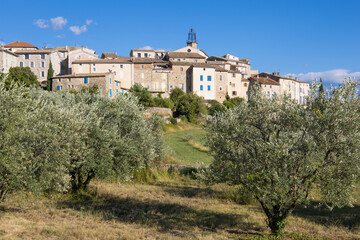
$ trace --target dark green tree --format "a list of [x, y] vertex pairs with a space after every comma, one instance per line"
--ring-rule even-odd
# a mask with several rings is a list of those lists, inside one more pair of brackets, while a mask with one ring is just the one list
[[306, 108], [296, 103], [290, 96], [267, 98], [259, 90], [253, 93], [249, 101], [223, 113], [218, 113], [213, 121], [208, 127], [209, 132], [208, 137], [210, 148], [215, 156], [214, 161], [208, 170], [208, 175], [210, 181], [242, 185], [260, 204], [267, 218], [267, 223], [273, 234], [277, 236], [281, 235], [284, 229], [287, 218], [298, 204], [308, 204], [307, 198], [312, 189], [318, 188], [321, 194], [323, 203], [330, 207], [340, 207], [351, 204], [354, 186], [359, 177], [360, 159], [359, 155], [360, 135], [360, 121], [359, 100], [357, 90], [358, 83], [348, 79], [344, 84], [333, 90], [320, 93], [320, 83], [316, 82], [312, 84], [311, 94], [308, 98], [308, 107]]
[[138, 98], [139, 103], [146, 107], [154, 107], [155, 105], [154, 99], [148, 89], [143, 87], [141, 84], [136, 83], [130, 88], [129, 92], [130, 92]]
[[39, 87], [40, 85], [35, 74], [33, 73], [29, 67], [11, 67], [5, 79], [5, 87], [6, 89], [10, 89], [13, 85], [21, 85], [27, 87], [33, 86], [35, 87]]
[[51, 78], [52, 78], [54, 74], [54, 70], [52, 66], [52, 62], [50, 61], [49, 67], [47, 75], [47, 85], [46, 87], [48, 91], [52, 91], [52, 82]]

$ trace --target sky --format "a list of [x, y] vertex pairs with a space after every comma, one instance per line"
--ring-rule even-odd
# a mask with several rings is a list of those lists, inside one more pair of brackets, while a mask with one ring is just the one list
[[243, 58], [249, 58], [252, 68], [264, 72], [278, 72], [282, 75], [294, 75], [305, 81], [311, 81], [321, 77], [325, 83], [335, 85], [342, 82], [346, 76], [360, 79], [360, 0], [246, 0], [198, 1], [194, 0], [170, 1], [143, 0], [121, 1], [106, 1], [81, 0], [71, 1], [16, 0], [18, 1], [3, 1], [0, 17], [0, 45], [16, 41], [25, 41], [38, 47], [73, 46], [86, 46], [96, 51], [100, 56], [102, 52], [116, 52], [120, 56], [129, 56], [131, 49], [144, 48], [174, 50], [185, 47], [189, 30], [192, 26], [197, 34], [198, 46], [210, 56], [222, 56], [228, 53]]

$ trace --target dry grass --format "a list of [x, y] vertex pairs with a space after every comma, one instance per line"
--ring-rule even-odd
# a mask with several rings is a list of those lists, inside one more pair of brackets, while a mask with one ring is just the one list
[[[73, 200], [71, 196], [53, 195], [47, 197], [35, 196], [31, 194], [18, 194], [10, 197], [0, 205], [0, 238], [5, 239], [268, 239], [269, 234], [262, 211], [256, 203], [242, 205], [234, 203], [229, 196], [231, 188], [224, 185], [206, 187], [189, 178], [175, 174], [175, 178], [170, 178], [164, 175], [158, 177], [156, 182], [152, 184], [139, 184], [131, 183], [121, 184], [98, 181], [92, 182], [91, 189], [92, 195], [82, 195], [83, 201]], [[360, 228], [359, 223], [351, 226], [351, 217], [359, 216], [360, 205], [356, 205], [355, 209], [340, 210], [332, 214], [323, 209], [315, 209], [311, 207], [306, 210], [299, 208], [290, 219], [286, 231], [285, 239], [360, 239]]]

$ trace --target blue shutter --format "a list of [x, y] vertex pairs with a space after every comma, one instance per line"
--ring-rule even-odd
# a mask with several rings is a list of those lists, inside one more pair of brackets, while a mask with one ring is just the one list
[[116, 82], [116, 86], [118, 86], [118, 82]]
[[211, 89], [211, 86], [209, 84], [208, 86], [208, 91], [212, 90]]
[[122, 88], [122, 94], [124, 94], [124, 90]]
[[118, 89], [116, 89], [116, 95], [118, 95]]
[[200, 75], [200, 81], [203, 81], [203, 75]]
[[61, 90], [61, 87], [59, 86], [57, 86], [57, 90]]
[[112, 96], [112, 90], [111, 88], [109, 92], [110, 96], [111, 98]]
[[84, 83], [87, 84], [88, 84], [88, 77], [85, 77], [84, 79]]
[[110, 85], [112, 83], [112, 79], [110, 77]]
[[203, 89], [203, 85], [200, 85], [200, 89], [202, 92]]

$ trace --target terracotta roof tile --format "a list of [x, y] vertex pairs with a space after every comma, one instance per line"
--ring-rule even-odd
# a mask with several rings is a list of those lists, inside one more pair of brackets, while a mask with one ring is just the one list
[[168, 52], [169, 59], [170, 58], [193, 58], [200, 59], [204, 59], [207, 58], [197, 53], [193, 53], [189, 52], [191, 53], [183, 52]]
[[131, 62], [131, 58], [129, 57], [118, 57], [114, 59], [78, 59], [72, 62], [75, 63], [129, 63]]
[[251, 80], [259, 82], [261, 84], [277, 85], [279, 85], [281, 84], [269, 78], [261, 77], [250, 77], [249, 80]]
[[104, 59], [109, 58], [113, 58], [113, 59], [117, 58], [117, 54], [115, 53], [102, 53], [101, 58]]
[[33, 45], [26, 42], [17, 41], [15, 42], [10, 43], [8, 44], [2, 46], [4, 47], [20, 48], [37, 48], [37, 47]]

